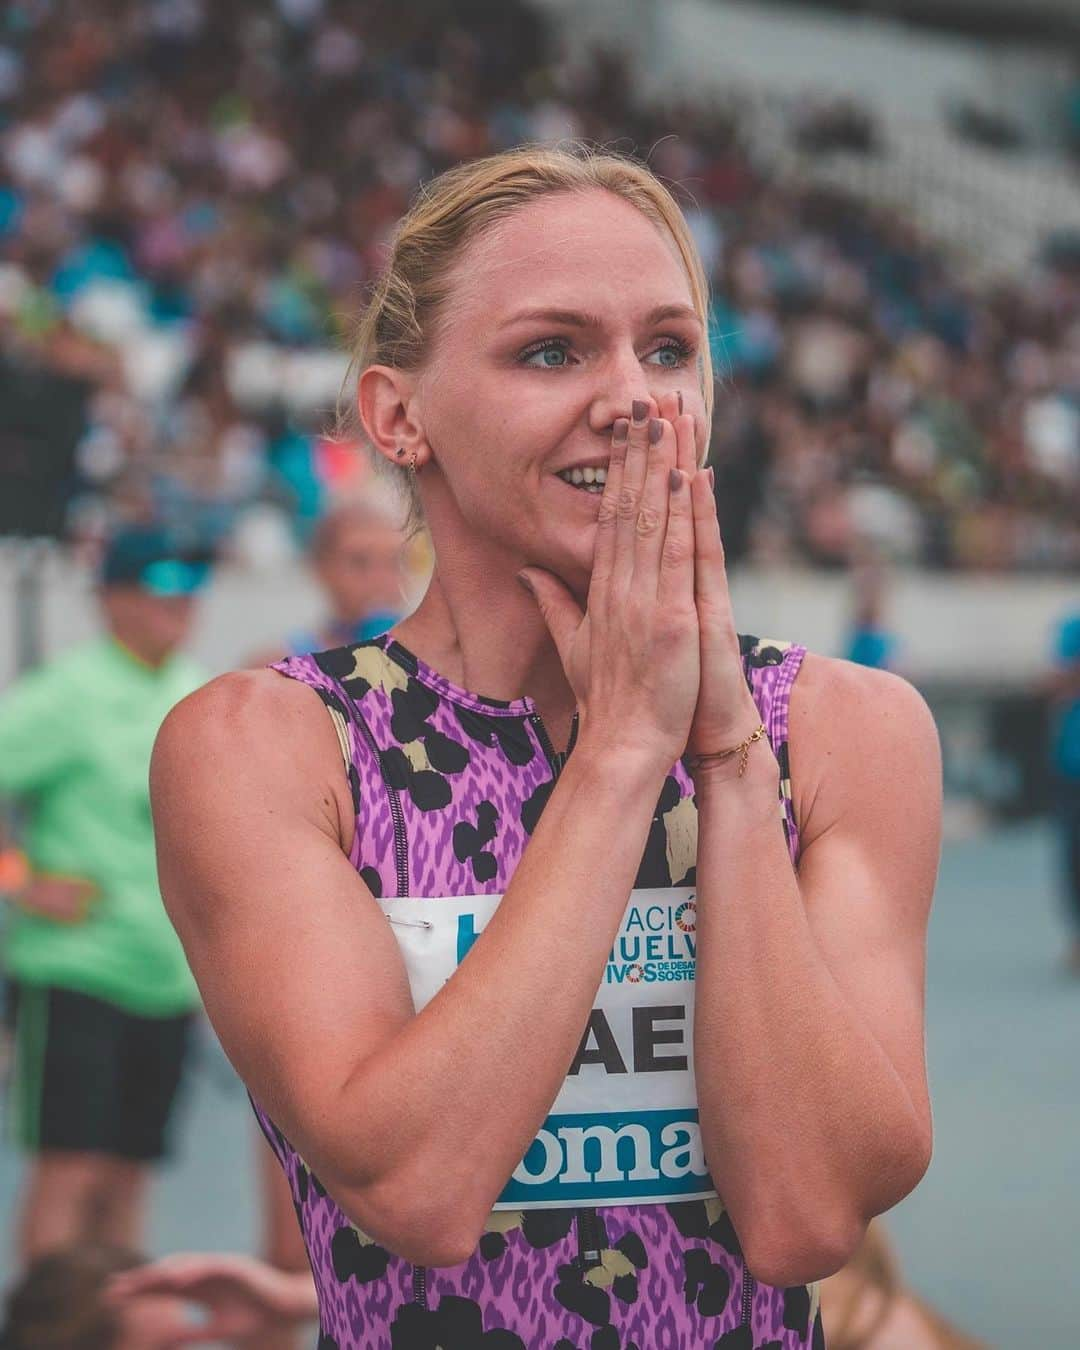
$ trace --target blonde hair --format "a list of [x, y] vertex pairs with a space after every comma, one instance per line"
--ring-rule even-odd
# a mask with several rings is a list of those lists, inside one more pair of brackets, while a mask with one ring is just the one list
[[[905, 1284], [896, 1253], [880, 1220], [875, 1219], [870, 1224], [858, 1249], [841, 1273], [822, 1283], [822, 1303], [828, 1305], [830, 1314], [824, 1321], [829, 1350], [872, 1350], [897, 1300], [907, 1298], [926, 1323], [928, 1339], [920, 1344], [934, 1345], [935, 1350], [989, 1350], [985, 1343], [968, 1336], [950, 1323], [935, 1309], [912, 1292]], [[855, 1329], [859, 1310], [867, 1295], [877, 1295], [879, 1302], [872, 1322], [859, 1330]], [[844, 1285], [844, 1293], [831, 1298], [829, 1293], [839, 1284]]]
[[[339, 410], [339, 432], [354, 439], [366, 439], [356, 411], [355, 389], [358, 375], [371, 364], [416, 371], [423, 363], [452, 287], [454, 265], [470, 242], [526, 204], [550, 194], [606, 190], [637, 208], [672, 241], [687, 273], [693, 306], [708, 331], [708, 281], [689, 226], [671, 192], [645, 165], [630, 157], [609, 153], [576, 141], [557, 145], [525, 145], [453, 167], [423, 186], [394, 232], [387, 267], [376, 282], [357, 323]], [[708, 419], [713, 409], [713, 369], [707, 340], [701, 346], [699, 368]], [[405, 468], [387, 466], [405, 488], [413, 524], [422, 517], [414, 480]], [[386, 463], [376, 456], [380, 469]]]

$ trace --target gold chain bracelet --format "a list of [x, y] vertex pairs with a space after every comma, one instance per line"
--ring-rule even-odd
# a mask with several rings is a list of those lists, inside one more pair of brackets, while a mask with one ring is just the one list
[[759, 724], [758, 728], [745, 740], [738, 745], [726, 750], [700, 754], [687, 761], [689, 771], [694, 772], [709, 765], [722, 763], [741, 753], [741, 760], [738, 773], [739, 778], [744, 775], [748, 761], [749, 747], [767, 734], [765, 724]]

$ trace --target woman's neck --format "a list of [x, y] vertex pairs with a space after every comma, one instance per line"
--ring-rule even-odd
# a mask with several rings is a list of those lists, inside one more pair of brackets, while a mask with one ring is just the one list
[[560, 748], [566, 744], [576, 703], [555, 648], [534, 600], [518, 582], [513, 572], [490, 571], [463, 561], [454, 566], [437, 563], [425, 595], [415, 611], [391, 630], [404, 646], [445, 677], [468, 691], [507, 701], [527, 696], [534, 701], [554, 744]]

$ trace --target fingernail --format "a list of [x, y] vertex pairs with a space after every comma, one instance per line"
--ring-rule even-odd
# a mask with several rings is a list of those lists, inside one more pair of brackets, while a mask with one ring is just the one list
[[678, 410], [680, 415], [684, 412], [684, 402], [682, 392], [679, 390], [677, 395], [678, 401]]
[[632, 404], [632, 415], [634, 423], [639, 425], [645, 421], [648, 410], [648, 406], [646, 402], [638, 400], [634, 400]]
[[620, 445], [625, 444], [628, 438], [629, 426], [629, 420], [624, 418], [619, 418], [614, 422], [613, 429], [613, 444]]
[[678, 490], [682, 487], [683, 479], [683, 474], [678, 469], [671, 469], [669, 476], [669, 486], [672, 493]]
[[706, 471], [711, 488], [715, 489], [715, 474], [713, 466], [708, 466]]
[[517, 579], [524, 589], [535, 599], [535, 591], [529, 578], [525, 573], [517, 573]]
[[648, 440], [650, 445], [655, 445], [660, 441], [663, 430], [662, 422], [658, 419], [650, 419], [648, 429]]

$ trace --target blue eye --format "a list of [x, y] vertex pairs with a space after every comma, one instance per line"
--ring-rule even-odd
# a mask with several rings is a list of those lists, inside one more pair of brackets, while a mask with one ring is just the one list
[[[551, 338], [526, 349], [517, 358], [520, 364], [534, 368], [555, 369], [565, 368], [571, 364], [570, 344], [565, 339]], [[668, 369], [679, 369], [692, 357], [694, 349], [689, 343], [681, 339], [672, 339], [665, 342], [643, 359], [651, 362], [654, 357], [661, 358], [654, 363]]]
[[649, 355], [671, 359], [660, 360], [656, 363], [671, 370], [681, 367], [693, 353], [689, 344], [679, 339], [665, 344], [657, 348]]
[[[530, 365], [536, 368], [547, 368], [551, 369], [562, 368], [567, 365], [569, 355], [566, 343], [558, 340], [549, 340], [523, 352], [519, 358], [522, 364]], [[540, 362], [535, 361], [536, 356], [542, 358]]]

